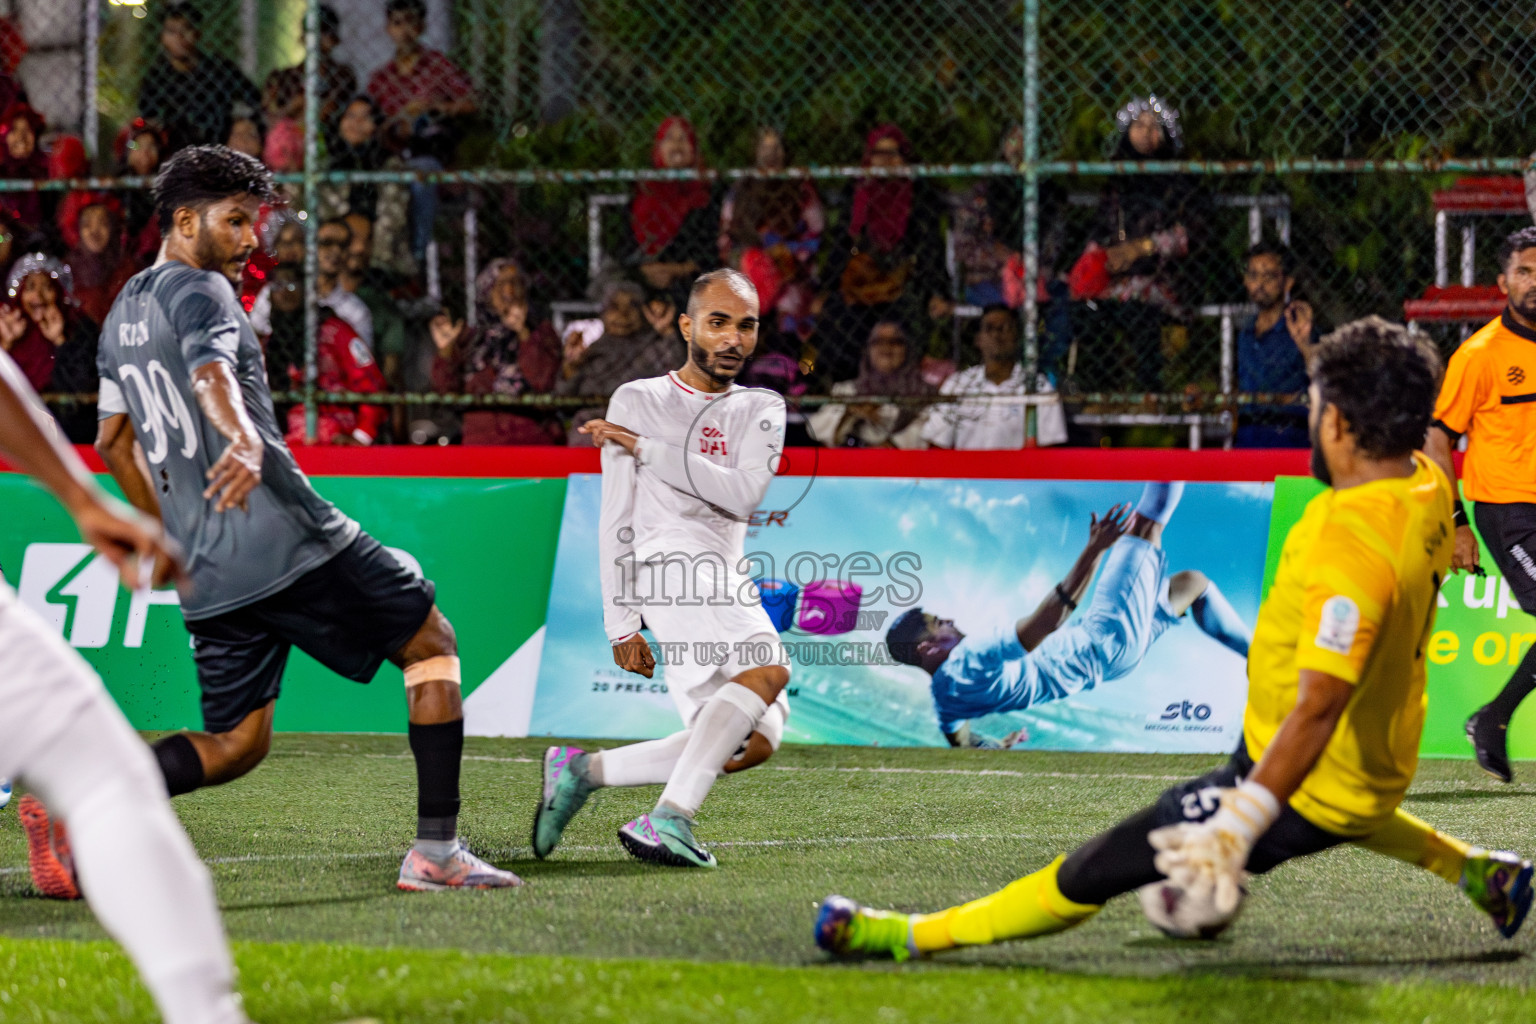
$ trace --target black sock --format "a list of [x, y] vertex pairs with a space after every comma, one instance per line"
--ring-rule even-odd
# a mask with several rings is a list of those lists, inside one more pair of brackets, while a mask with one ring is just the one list
[[456, 820], [460, 805], [459, 784], [464, 735], [464, 724], [462, 718], [449, 722], [425, 725], [410, 723], [408, 727], [409, 744], [415, 758], [418, 782], [418, 819], [417, 838], [427, 840], [453, 840], [456, 836]]
[[1487, 706], [1497, 720], [1508, 723], [1518, 706], [1536, 687], [1536, 645], [1532, 645], [1526, 652], [1516, 671], [1511, 677], [1500, 692]]
[[161, 768], [169, 795], [173, 797], [195, 790], [203, 786], [206, 778], [199, 754], [186, 733], [178, 733], [163, 739], [151, 747]]

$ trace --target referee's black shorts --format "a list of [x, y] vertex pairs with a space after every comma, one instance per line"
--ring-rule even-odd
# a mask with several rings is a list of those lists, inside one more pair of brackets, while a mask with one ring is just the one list
[[222, 614], [185, 623], [192, 636], [205, 730], [214, 733], [230, 732], [248, 715], [279, 696], [282, 675], [291, 648], [295, 646], [340, 675], [357, 682], [368, 683], [385, 660], [405, 646], [425, 622], [434, 604], [435, 585], [412, 572], [365, 531], [351, 545], [275, 594]]
[[1529, 614], [1536, 614], [1536, 503], [1491, 503], [1478, 501], [1474, 507], [1474, 516], [1478, 532], [1486, 548], [1522, 609]]

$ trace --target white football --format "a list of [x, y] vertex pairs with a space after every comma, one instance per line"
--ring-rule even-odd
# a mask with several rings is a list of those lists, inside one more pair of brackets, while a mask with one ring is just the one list
[[1209, 889], [1199, 893], [1191, 893], [1167, 878], [1140, 888], [1138, 893], [1144, 916], [1168, 937], [1183, 939], [1213, 940], [1229, 927], [1239, 914], [1246, 899], [1246, 889], [1242, 890], [1237, 907], [1229, 914], [1219, 913], [1213, 903], [1213, 891]]

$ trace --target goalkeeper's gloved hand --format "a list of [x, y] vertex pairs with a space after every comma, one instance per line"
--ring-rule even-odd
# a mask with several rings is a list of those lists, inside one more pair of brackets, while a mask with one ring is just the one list
[[1280, 811], [1279, 802], [1267, 788], [1255, 782], [1245, 781], [1235, 788], [1222, 791], [1221, 806], [1212, 817], [1201, 823], [1182, 823], [1157, 829], [1148, 834], [1148, 840], [1156, 851], [1155, 865], [1167, 878], [1190, 892], [1212, 891], [1214, 907], [1223, 915], [1234, 912], [1241, 897], [1241, 887], [1246, 875], [1245, 866], [1253, 846], [1275, 821]]

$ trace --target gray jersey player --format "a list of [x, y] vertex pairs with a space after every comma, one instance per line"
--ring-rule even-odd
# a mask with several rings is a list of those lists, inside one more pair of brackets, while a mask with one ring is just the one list
[[[160, 520], [187, 553], [188, 580], [180, 595], [201, 689], [204, 731], [177, 733], [153, 748], [171, 795], [243, 776], [262, 760], [270, 747], [275, 704], [288, 654], [294, 645], [349, 680], [369, 682], [386, 659], [402, 668], [418, 785], [418, 835], [400, 870], [398, 886], [408, 890], [505, 887], [521, 881], [472, 855], [456, 838], [463, 725], [459, 666], [453, 629], [434, 603], [435, 590], [313, 489], [283, 442], [266, 382], [261, 349], [232, 288], [256, 244], [254, 228], [260, 205], [275, 199], [270, 172], [258, 161], [218, 145], [179, 151], [156, 176], [155, 199], [165, 243], [158, 262], [125, 285], [103, 327], [99, 360], [101, 391], [98, 449], [131, 502]], [[135, 459], [135, 441], [142, 450], [145, 473]]]

